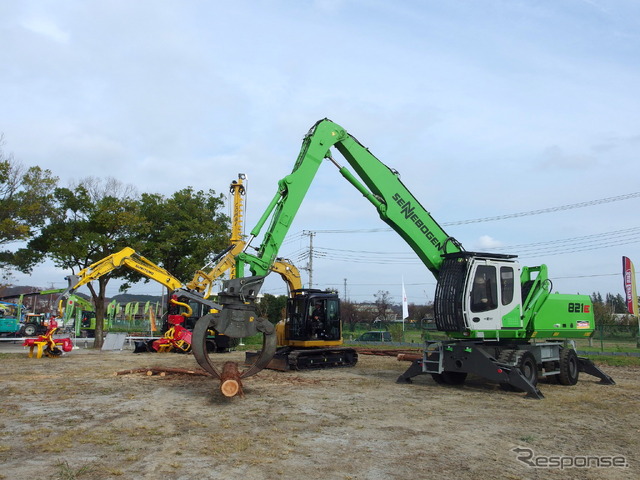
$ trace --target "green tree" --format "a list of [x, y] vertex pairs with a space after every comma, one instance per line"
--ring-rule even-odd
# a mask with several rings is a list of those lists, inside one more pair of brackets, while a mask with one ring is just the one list
[[0, 246], [5, 247], [0, 253], [0, 265], [5, 276], [16, 261], [15, 253], [6, 248], [11, 243], [27, 240], [45, 225], [48, 218], [53, 214], [54, 193], [58, 180], [49, 170], [44, 170], [37, 166], [26, 168], [14, 159], [13, 155], [5, 154], [2, 148], [4, 141], [4, 136], [0, 133]]
[[420, 305], [412, 303], [408, 304], [409, 318], [417, 322], [422, 322], [426, 319], [433, 319], [434, 315], [433, 310], [433, 304]]
[[[90, 177], [82, 180], [75, 186], [70, 188], [59, 188], [55, 190], [57, 209], [47, 225], [42, 228], [39, 234], [28, 241], [27, 248], [19, 251], [17, 255], [20, 269], [28, 273], [34, 266], [45, 258], [51, 258], [56, 266], [67, 272], [75, 273], [127, 246], [137, 247], [131, 244], [132, 240], [141, 236], [149, 227], [144, 217], [140, 213], [139, 203], [135, 189], [111, 178], [104, 181]], [[106, 305], [106, 288], [111, 278], [123, 276], [128, 272], [121, 270], [117, 270], [109, 274], [99, 277], [96, 281], [88, 284], [96, 311], [95, 347], [100, 348], [103, 343], [103, 334]]]
[[230, 234], [230, 218], [223, 213], [225, 205], [223, 194], [218, 195], [212, 190], [206, 191], [195, 191], [190, 187], [176, 192], [167, 198], [159, 194], [142, 194], [140, 202], [140, 214], [144, 217], [148, 228], [142, 231], [137, 241], [142, 254], [152, 259], [185, 283], [192, 278], [197, 270], [206, 270], [206, 264], [215, 255], [228, 246]]
[[264, 294], [257, 306], [257, 313], [259, 317], [267, 318], [270, 322], [275, 324], [284, 318], [286, 310], [287, 296], [281, 295], [279, 296], [275, 296], [271, 294]]
[[390, 309], [391, 305], [391, 296], [389, 292], [380, 290], [374, 295], [377, 314], [376, 320], [380, 321], [381, 325], [385, 325], [389, 321], [388, 317], [388, 313]]
[[614, 295], [610, 293], [606, 293], [606, 304], [611, 307], [613, 313], [618, 313], [622, 314], [627, 313], [627, 308], [625, 300], [620, 293]]
[[340, 302], [340, 309], [341, 319], [343, 326], [344, 331], [348, 328], [349, 332], [354, 332], [356, 324], [359, 320], [358, 315], [358, 311], [354, 304], [355, 303], [345, 300]]
[[607, 305], [604, 301], [600, 293], [594, 292], [591, 296], [593, 307], [594, 318], [596, 325], [605, 325], [613, 323], [612, 316], [613, 310], [611, 305]]

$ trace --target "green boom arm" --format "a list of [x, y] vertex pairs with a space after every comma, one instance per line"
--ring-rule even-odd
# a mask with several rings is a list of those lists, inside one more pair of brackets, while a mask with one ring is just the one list
[[[446, 233], [400, 181], [398, 174], [380, 161], [343, 128], [326, 118], [317, 122], [304, 138], [301, 150], [292, 172], [278, 183], [278, 191], [255, 227], [251, 232], [250, 240], [256, 237], [269, 218], [271, 222], [256, 255], [244, 252], [238, 255], [238, 272], [243, 272], [242, 265], [248, 264], [253, 275], [266, 275], [317, 172], [324, 158], [331, 160], [345, 179], [375, 206], [381, 218], [407, 242], [431, 272], [437, 277], [442, 261], [442, 254], [462, 251], [460, 244]], [[331, 155], [330, 147], [334, 147], [341, 153], [357, 175], [335, 161]]]

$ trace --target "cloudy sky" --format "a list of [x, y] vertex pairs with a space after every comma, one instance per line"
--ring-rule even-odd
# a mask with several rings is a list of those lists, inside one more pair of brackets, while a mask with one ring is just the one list
[[[640, 4], [632, 0], [582, 0], [384, 1], [380, 0], [162, 1], [25, 0], [0, 2], [0, 130], [5, 136], [4, 150], [24, 164], [49, 168], [64, 185], [87, 176], [113, 177], [142, 191], [169, 194], [186, 187], [224, 192], [241, 171], [248, 176], [247, 231], [251, 229], [276, 191], [277, 181], [291, 171], [305, 133], [317, 120], [326, 117], [343, 126], [381, 160], [401, 173], [403, 182], [442, 225], [469, 250], [500, 248], [502, 253], [515, 253], [525, 265], [547, 264], [557, 292], [622, 294], [621, 255], [626, 255], [640, 265], [639, 181], [640, 119]], [[386, 230], [372, 207], [327, 164], [320, 171], [280, 252], [302, 268], [306, 265], [311, 231], [314, 245], [313, 287], [336, 287], [354, 301], [373, 300], [375, 292], [388, 290], [399, 303], [403, 278], [409, 302], [432, 300], [436, 281], [397, 235]], [[16, 284], [63, 287], [65, 272], [43, 264], [30, 277], [16, 276]], [[267, 281], [265, 292], [286, 293], [278, 278]], [[160, 293], [159, 285], [137, 285], [139, 293]]]

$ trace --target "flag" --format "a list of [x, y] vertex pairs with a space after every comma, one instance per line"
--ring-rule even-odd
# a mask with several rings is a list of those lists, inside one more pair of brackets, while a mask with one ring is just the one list
[[155, 311], [154, 309], [150, 309], [149, 312], [150, 328], [152, 332], [155, 332], [157, 330], [156, 323], [156, 316]]
[[638, 302], [636, 289], [636, 285], [634, 265], [628, 257], [623, 256], [623, 274], [627, 308], [628, 312], [633, 315], [638, 315]]
[[409, 317], [408, 309], [408, 306], [406, 293], [404, 284], [404, 280], [402, 280], [402, 318], [403, 320]]

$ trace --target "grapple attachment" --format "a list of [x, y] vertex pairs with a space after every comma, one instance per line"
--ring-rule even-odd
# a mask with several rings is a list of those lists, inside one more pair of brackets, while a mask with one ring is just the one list
[[264, 276], [254, 276], [228, 280], [224, 282], [223, 290], [219, 295], [219, 302], [222, 307], [220, 311], [203, 316], [196, 323], [193, 333], [193, 342], [192, 347], [194, 355], [200, 366], [216, 378], [220, 378], [220, 374], [211, 361], [206, 347], [209, 330], [214, 330], [229, 337], [236, 338], [248, 337], [259, 333], [263, 333], [263, 347], [255, 362], [246, 370], [241, 373], [241, 379], [253, 375], [263, 369], [274, 356], [276, 349], [276, 342], [275, 327], [266, 319], [256, 317], [255, 310], [255, 300], [264, 280]]

